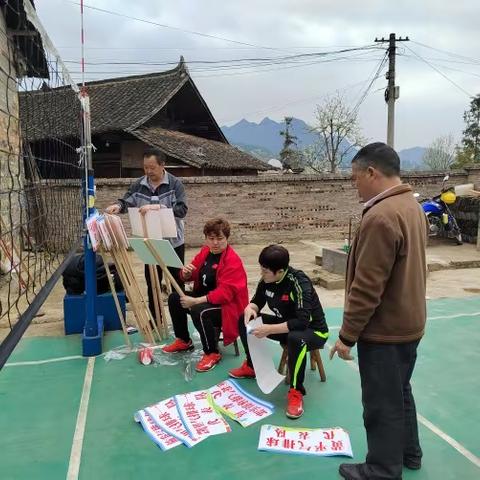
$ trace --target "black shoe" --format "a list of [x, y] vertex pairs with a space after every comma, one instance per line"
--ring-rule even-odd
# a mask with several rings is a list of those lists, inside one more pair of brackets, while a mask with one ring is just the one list
[[349, 480], [367, 480], [368, 477], [364, 476], [363, 469], [364, 464], [341, 464], [339, 467], [339, 473], [344, 479]]
[[403, 465], [408, 469], [413, 470], [419, 470], [421, 467], [421, 457], [411, 457], [409, 458], [405, 457], [403, 461]]

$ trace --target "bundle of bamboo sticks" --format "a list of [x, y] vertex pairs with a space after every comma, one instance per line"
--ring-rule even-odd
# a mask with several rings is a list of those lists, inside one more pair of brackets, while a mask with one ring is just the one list
[[132, 259], [128, 249], [128, 240], [120, 218], [114, 215], [106, 214], [97, 220], [98, 244], [97, 251], [102, 257], [107, 273], [111, 290], [124, 333], [126, 344], [131, 347], [131, 342], [127, 331], [126, 322], [121, 310], [113, 280], [108, 264], [107, 254], [113, 260], [129, 301], [138, 330], [147, 343], [154, 344], [168, 336], [168, 326], [157, 269], [152, 264], [149, 268], [154, 296], [155, 320], [153, 317], [135, 276]]

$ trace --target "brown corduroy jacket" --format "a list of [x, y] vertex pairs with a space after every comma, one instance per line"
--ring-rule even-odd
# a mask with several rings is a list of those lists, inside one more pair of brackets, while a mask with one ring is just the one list
[[403, 184], [387, 191], [378, 198], [373, 205], [364, 210], [361, 223], [353, 241], [347, 264], [346, 293], [343, 323], [340, 332], [340, 338], [352, 343], [360, 340], [379, 343], [404, 343], [419, 339], [423, 336], [426, 318], [426, 257], [427, 221], [422, 209], [414, 197], [410, 185]]

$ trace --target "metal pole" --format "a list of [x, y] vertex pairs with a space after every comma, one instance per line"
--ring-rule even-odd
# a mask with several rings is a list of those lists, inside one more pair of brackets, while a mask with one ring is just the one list
[[396, 49], [396, 42], [400, 42], [409, 41], [409, 37], [403, 38], [396, 38], [396, 33], [391, 33], [388, 40], [382, 37], [381, 39], [375, 38], [375, 43], [384, 43], [389, 42], [388, 52], [389, 58], [389, 69], [387, 73], [388, 85], [385, 94], [385, 99], [388, 105], [387, 128], [387, 144], [393, 148], [394, 148], [395, 118], [395, 102], [399, 97], [399, 89], [395, 84], [395, 71]]
[[[88, 94], [85, 86], [84, 67], [85, 69], [84, 54], [84, 41], [83, 0], [80, 1], [81, 15], [81, 37], [82, 57], [81, 61], [82, 79], [82, 85], [80, 96], [82, 111], [82, 150], [85, 169], [84, 190], [85, 199], [84, 222], [95, 212], [94, 203], [95, 199], [94, 176], [92, 161], [92, 150], [90, 120], [90, 107]], [[94, 338], [99, 335], [96, 308], [96, 299], [97, 295], [96, 280], [96, 255], [93, 250], [87, 231], [84, 238], [84, 263], [85, 285], [85, 311], [86, 315], [84, 331], [84, 338]], [[95, 355], [102, 352], [88, 347], [85, 341], [83, 343], [83, 356]]]
[[393, 148], [394, 148], [394, 139], [395, 117], [395, 58], [396, 52], [395, 37], [395, 33], [391, 33], [389, 39], [389, 60], [388, 83], [388, 102], [387, 100], [388, 108], [387, 131], [387, 144]]

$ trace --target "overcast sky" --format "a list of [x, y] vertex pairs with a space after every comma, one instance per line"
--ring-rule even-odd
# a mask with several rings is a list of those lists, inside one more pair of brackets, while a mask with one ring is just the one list
[[[479, 0], [448, 1], [444, 0], [362, 0], [289, 0], [178, 0], [171, 2], [152, 0], [86, 0], [86, 4], [157, 23], [240, 42], [234, 43], [158, 26], [85, 8], [86, 62], [176, 62], [182, 54], [188, 62], [203, 60], [227, 60], [245, 58], [267, 58], [307, 53], [327, 52], [347, 48], [372, 45], [374, 39], [395, 32], [414, 41], [398, 45], [397, 82], [400, 87], [400, 98], [396, 105], [396, 147], [400, 149], [428, 145], [435, 137], [451, 133], [459, 140], [463, 126], [463, 111], [469, 107], [469, 95], [480, 93], [480, 42], [478, 32]], [[357, 102], [379, 64], [384, 52], [379, 49], [345, 54], [343, 60], [321, 62], [317, 56], [303, 65], [252, 66], [238, 70], [217, 70], [211, 65], [189, 64], [190, 73], [220, 125], [230, 125], [243, 118], [258, 122], [267, 116], [278, 121], [288, 114], [313, 123], [315, 106], [325, 96], [339, 91], [352, 106]], [[69, 0], [36, 0], [36, 6], [40, 19], [64, 60], [79, 62], [80, 58], [80, 7]], [[386, 140], [386, 106], [382, 95], [386, 82], [383, 74], [375, 83], [359, 111], [361, 125], [366, 136], [372, 140]], [[123, 65], [87, 65], [87, 80], [165, 70], [169, 66]], [[80, 72], [79, 64], [67, 63], [72, 72]], [[337, 55], [325, 58], [339, 59]], [[447, 78], [433, 69], [439, 69]]]

